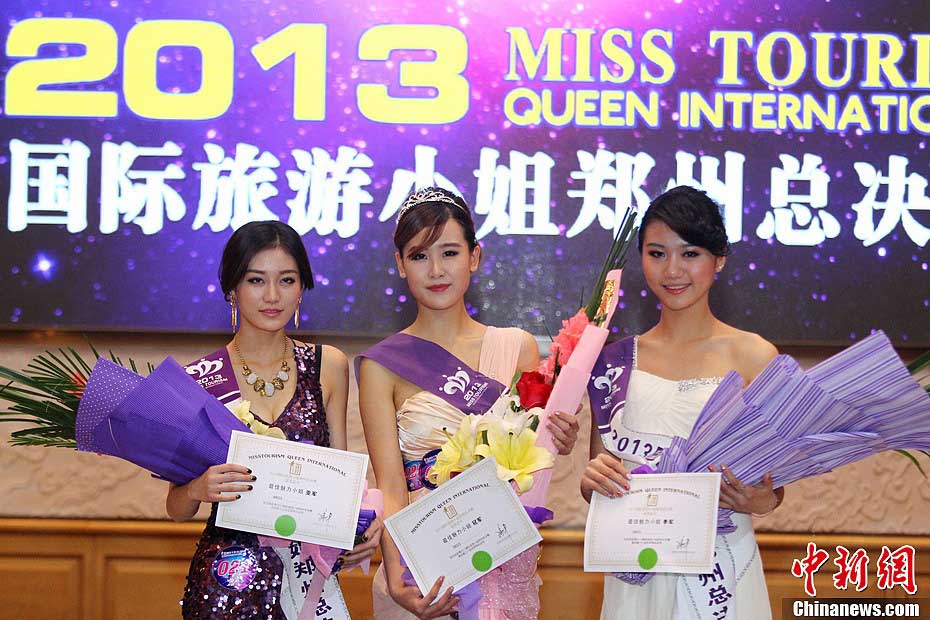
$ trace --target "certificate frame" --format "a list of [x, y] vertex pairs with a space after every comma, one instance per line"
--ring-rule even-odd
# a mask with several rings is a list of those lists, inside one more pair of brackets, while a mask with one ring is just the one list
[[541, 541], [541, 536], [509, 482], [501, 481], [497, 475], [497, 462], [489, 456], [386, 519], [384, 523], [403, 557], [420, 591], [425, 595], [440, 576], [445, 576], [445, 584], [457, 591]]
[[233, 430], [226, 462], [242, 465], [251, 469], [256, 478], [253, 488], [234, 502], [219, 502], [215, 525], [267, 536], [320, 544], [350, 550], [354, 545], [359, 510], [366, 480], [369, 456], [362, 454]]
[[585, 572], [658, 572], [704, 574], [713, 571], [721, 476], [718, 472], [669, 474], [634, 474], [630, 476], [630, 490], [620, 497], [610, 498], [596, 492], [592, 493], [585, 529], [584, 568]]

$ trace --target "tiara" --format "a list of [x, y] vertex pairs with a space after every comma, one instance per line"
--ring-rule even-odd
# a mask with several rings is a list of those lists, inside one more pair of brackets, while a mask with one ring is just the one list
[[451, 197], [435, 187], [428, 187], [416, 191], [410, 194], [403, 203], [400, 209], [398, 217], [398, 223], [406, 212], [420, 204], [427, 202], [441, 202], [453, 205], [464, 210], [462, 206]]

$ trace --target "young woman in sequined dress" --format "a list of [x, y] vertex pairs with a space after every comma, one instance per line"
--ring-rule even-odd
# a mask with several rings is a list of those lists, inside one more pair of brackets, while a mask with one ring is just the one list
[[[313, 287], [311, 268], [301, 239], [291, 227], [276, 221], [248, 223], [236, 231], [225, 246], [220, 269], [220, 283], [239, 327], [225, 351], [235, 371], [239, 392], [250, 402], [253, 415], [271, 426], [280, 428], [290, 441], [311, 441], [317, 445], [346, 450], [346, 410], [348, 390], [348, 367], [345, 355], [335, 347], [304, 344], [288, 337], [284, 329], [299, 311], [302, 292]], [[217, 502], [234, 502], [261, 482], [244, 466], [232, 464], [215, 465], [187, 485], [170, 487], [166, 503], [167, 514], [176, 522], [192, 519], [203, 503], [211, 503], [213, 508], [192, 560], [181, 608], [184, 619], [251, 619], [280, 620], [295, 616], [280, 604], [283, 572], [294, 568], [288, 551], [259, 546], [257, 535], [215, 526]], [[214, 572], [215, 559], [225, 551], [255, 563], [249, 584], [232, 587]], [[349, 617], [334, 575], [327, 580], [322, 598], [316, 606], [327, 618], [340, 619]], [[380, 542], [381, 522], [377, 519], [365, 534], [367, 540], [342, 556], [343, 569], [370, 557]], [[244, 374], [244, 365], [266, 385], [261, 391], [256, 387], [262, 384]]]

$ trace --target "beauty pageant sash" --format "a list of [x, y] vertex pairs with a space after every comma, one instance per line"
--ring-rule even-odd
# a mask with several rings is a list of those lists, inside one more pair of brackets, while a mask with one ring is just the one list
[[[356, 357], [355, 362], [356, 375], [358, 379], [361, 358], [368, 357], [404, 379], [441, 398], [458, 409], [469, 415], [479, 415], [487, 412], [506, 389], [503, 385], [472, 368], [440, 346], [430, 341], [406, 334], [399, 333], [388, 338]], [[424, 488], [436, 488], [426, 477], [436, 461], [440, 449], [429, 451], [421, 460], [403, 461], [408, 490], [412, 492]]]
[[362, 357], [366, 357], [377, 362], [392, 372], [423, 389], [437, 396], [467, 414], [482, 414], [488, 411], [506, 389], [504, 385], [472, 368], [437, 344], [419, 337], [398, 333], [384, 340], [356, 357], [355, 361], [357, 378]]
[[199, 385], [225, 405], [235, 401], [241, 397], [235, 375], [235, 371], [226, 347], [222, 348], [184, 367], [187, 373], [195, 379]]
[[634, 431], [623, 424], [623, 416], [631, 375], [635, 365], [636, 346], [634, 336], [605, 345], [595, 364], [588, 387], [588, 392], [594, 421], [597, 425], [603, 444], [608, 451], [622, 459], [641, 465], [655, 466], [664, 450], [668, 448], [674, 437], [658, 434]]

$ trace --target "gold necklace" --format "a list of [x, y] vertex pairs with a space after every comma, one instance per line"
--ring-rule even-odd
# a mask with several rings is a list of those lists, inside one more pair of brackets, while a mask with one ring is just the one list
[[242, 366], [241, 374], [246, 378], [246, 382], [253, 387], [254, 391], [265, 397], [272, 397], [277, 390], [283, 390], [285, 382], [289, 380], [290, 369], [287, 360], [287, 338], [285, 335], [284, 342], [284, 350], [281, 364], [281, 368], [273, 378], [269, 382], [264, 379], [252, 371], [247, 364], [242, 354], [237, 341], [234, 339], [233, 344]]

